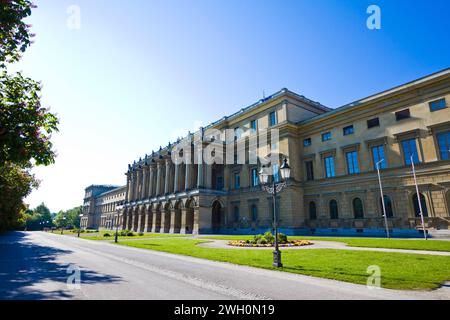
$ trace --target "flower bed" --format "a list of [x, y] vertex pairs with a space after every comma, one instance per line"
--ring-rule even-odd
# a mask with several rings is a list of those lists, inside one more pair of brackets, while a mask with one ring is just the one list
[[[253, 243], [251, 241], [245, 240], [234, 240], [228, 242], [228, 245], [232, 246], [243, 247], [274, 247], [274, 244], [272, 243], [263, 244]], [[289, 241], [285, 243], [279, 244], [279, 247], [297, 247], [301, 246], [312, 245], [313, 243], [307, 240], [292, 240], [294, 241]]]

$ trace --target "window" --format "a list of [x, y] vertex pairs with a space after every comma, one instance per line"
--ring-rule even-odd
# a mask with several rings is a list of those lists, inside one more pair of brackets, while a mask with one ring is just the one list
[[307, 138], [303, 140], [303, 145], [304, 147], [311, 146], [312, 143], [311, 138]]
[[218, 176], [217, 178], [216, 189], [218, 190], [222, 190], [224, 187], [223, 181], [223, 177], [222, 176]]
[[333, 156], [329, 156], [324, 158], [325, 164], [325, 169], [326, 177], [328, 178], [336, 176], [335, 175], [334, 162], [334, 158]]
[[234, 185], [235, 189], [239, 189], [240, 187], [240, 175], [239, 173], [235, 173], [234, 178]]
[[239, 222], [240, 215], [239, 208], [240, 207], [236, 206], [233, 208], [233, 212], [234, 220], [235, 222]]
[[269, 125], [272, 126], [276, 125], [277, 123], [277, 116], [276, 111], [274, 111], [269, 114]]
[[[384, 200], [385, 209], [387, 217], [388, 218], [392, 218], [393, 216], [393, 207], [392, 202], [390, 197], [386, 195], [383, 196]], [[383, 205], [381, 197], [380, 198], [381, 215], [383, 216]]]
[[323, 133], [322, 136], [322, 141], [326, 141], [331, 140], [331, 132], [325, 132], [327, 133]]
[[279, 182], [280, 181], [280, 177], [279, 166], [278, 164], [274, 164], [272, 167], [273, 173], [273, 178], [275, 182]]
[[[416, 192], [413, 196], [412, 201], [413, 199], [414, 212], [416, 217], [420, 217], [420, 209], [418, 201], [417, 193]], [[428, 213], [425, 197], [421, 192], [420, 194], [420, 201], [422, 209], [423, 217], [428, 217]]]
[[257, 120], [252, 120], [250, 123], [250, 128], [252, 133], [256, 133], [257, 129]]
[[430, 111], [433, 112], [439, 110], [447, 108], [445, 98], [441, 98], [443, 99], [436, 100], [429, 103]]
[[417, 150], [416, 139], [406, 139], [408, 140], [404, 140], [401, 142], [402, 146], [404, 159], [405, 165], [411, 165], [411, 157], [413, 160], [415, 165], [419, 163], [418, 153]]
[[344, 127], [343, 129], [343, 133], [344, 137], [346, 135], [350, 135], [354, 133], [354, 129], [353, 125], [349, 125], [351, 126]]
[[347, 164], [348, 174], [355, 174], [360, 172], [359, 170], [358, 159], [358, 155], [356, 151], [352, 151], [346, 153]]
[[314, 180], [313, 162], [314, 161], [307, 161], [305, 162], [306, 170], [306, 179], [307, 181], [311, 181]]
[[338, 219], [338, 208], [337, 201], [333, 199], [333, 200], [330, 201], [329, 206], [330, 215], [330, 219]]
[[[386, 164], [384, 149], [384, 146], [382, 145], [377, 145], [379, 146], [374, 146], [371, 148], [372, 152], [373, 163], [374, 169], [375, 171], [377, 168], [377, 163], [379, 163], [379, 169], [385, 169], [387, 165]], [[385, 161], [380, 161], [383, 160]]]
[[311, 220], [316, 220], [317, 218], [316, 205], [314, 201], [311, 201], [309, 204], [309, 215]]
[[374, 119], [367, 120], [367, 125], [368, 129], [375, 127], [379, 127], [380, 126], [379, 119], [380, 118], [372, 118]]
[[437, 136], [438, 143], [441, 160], [449, 160], [450, 158], [450, 130], [446, 132], [438, 133]]
[[355, 219], [362, 219], [364, 216], [364, 212], [362, 200], [360, 198], [357, 198], [353, 199], [353, 207], [354, 215]]
[[251, 186], [253, 186], [253, 187], [258, 185], [259, 181], [258, 179], [258, 175], [257, 168], [253, 168], [252, 170], [251, 168]]
[[399, 121], [405, 119], [410, 118], [410, 111], [409, 109], [406, 109], [396, 112], [395, 113], [396, 120]]
[[258, 212], [256, 204], [252, 204], [251, 207], [251, 215], [252, 221], [256, 221], [258, 217]]

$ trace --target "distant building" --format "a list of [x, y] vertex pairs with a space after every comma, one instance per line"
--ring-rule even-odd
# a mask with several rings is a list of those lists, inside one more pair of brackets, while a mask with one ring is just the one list
[[[278, 129], [279, 139], [255, 150], [259, 158], [275, 152], [280, 155], [275, 169], [286, 156], [292, 169], [291, 178], [286, 189], [280, 194], [279, 221], [282, 231], [291, 234], [354, 234], [369, 235], [384, 234], [385, 229], [375, 163], [381, 160], [380, 165], [389, 226], [395, 235], [413, 233], [420, 225], [418, 198], [422, 205], [427, 228], [448, 229], [450, 224], [450, 69], [441, 71], [335, 109], [331, 109], [288, 90], [284, 89], [230, 116], [226, 117], [191, 135], [194, 148], [214, 144], [225, 149], [231, 142], [247, 152], [265, 129]], [[172, 233], [254, 233], [271, 229], [273, 213], [271, 198], [260, 188], [257, 176], [261, 166], [260, 161], [252, 164], [246, 156], [245, 163], [223, 164], [173, 164], [172, 156], [181, 140], [128, 165], [126, 186], [100, 192], [95, 185], [86, 189], [85, 207], [87, 211], [83, 226], [110, 228], [115, 225], [114, 214], [118, 215], [120, 228], [146, 231]], [[204, 134], [212, 129], [235, 129], [235, 138], [230, 142], [220, 133], [205, 140]], [[106, 211], [97, 211], [105, 204], [107, 194], [115, 192], [120, 195]], [[417, 196], [411, 170], [411, 159], [415, 163], [420, 192]], [[115, 204], [123, 202], [115, 213]]]
[[126, 192], [126, 186], [118, 187], [119, 186], [99, 185], [91, 185], [85, 189], [85, 195], [83, 209], [83, 216], [80, 223], [82, 228], [90, 228], [94, 229], [101, 228], [108, 229], [113, 228], [117, 222], [117, 206], [124, 203]]

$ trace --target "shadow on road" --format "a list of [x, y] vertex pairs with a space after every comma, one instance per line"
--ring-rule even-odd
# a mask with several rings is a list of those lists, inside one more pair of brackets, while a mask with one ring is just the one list
[[[71, 290], [67, 289], [66, 285], [68, 277], [74, 274], [66, 272], [70, 264], [65, 264], [56, 262], [57, 258], [62, 255], [70, 254], [73, 251], [59, 249], [57, 248], [34, 243], [30, 239], [30, 235], [24, 232], [13, 232], [0, 236], [0, 300], [11, 299], [71, 299], [74, 295]], [[81, 267], [81, 286], [89, 284], [102, 283], [113, 283], [122, 280], [118, 277], [101, 274]], [[45, 287], [45, 291], [32, 288], [38, 284]]]

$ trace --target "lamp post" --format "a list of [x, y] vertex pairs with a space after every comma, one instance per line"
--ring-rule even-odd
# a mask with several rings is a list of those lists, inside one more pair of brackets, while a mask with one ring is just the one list
[[64, 231], [63, 227], [65, 226], [65, 222], [66, 218], [65, 216], [61, 219], [63, 220], [63, 224], [61, 226], [61, 235], [63, 235], [63, 229]]
[[[282, 181], [276, 182], [274, 178], [269, 183], [269, 178], [270, 172], [267, 171], [271, 169], [267, 167], [262, 167], [259, 173], [259, 178], [262, 185], [262, 189], [272, 195], [273, 203], [273, 210], [275, 241], [275, 249], [273, 252], [273, 266], [278, 268], [282, 266], [281, 257], [281, 253], [279, 249], [278, 238], [278, 218], [277, 213], [276, 198], [277, 194], [281, 192], [284, 187], [286, 187], [286, 181], [290, 176], [290, 168], [287, 162], [286, 157], [280, 169]], [[275, 172], [272, 173], [275, 174]]]
[[115, 224], [116, 222], [115, 230], [116, 228], [115, 233], [115, 243], [118, 243], [118, 225], [119, 215], [119, 211], [117, 211], [117, 216]]
[[385, 160], [383, 159], [382, 159], [376, 163], [376, 166], [378, 177], [380, 191], [382, 204], [383, 214], [385, 225], [386, 230], [387, 238], [390, 238], [389, 228], [388, 223], [385, 205], [383, 190], [381, 181], [380, 170], [380, 164]]

